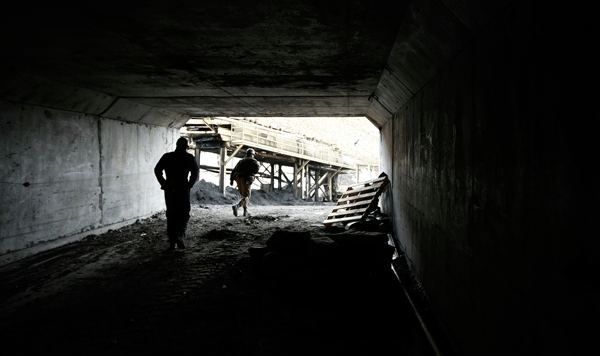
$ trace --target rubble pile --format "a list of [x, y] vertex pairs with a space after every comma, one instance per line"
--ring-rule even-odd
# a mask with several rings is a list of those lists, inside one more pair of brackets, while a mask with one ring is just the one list
[[205, 181], [203, 178], [194, 185], [190, 192], [190, 200], [192, 204], [213, 205], [228, 205], [233, 204], [239, 200], [239, 194], [236, 188], [229, 186], [226, 187], [225, 196], [220, 192], [218, 186], [213, 183]]
[[[230, 205], [238, 202], [240, 198], [237, 188], [228, 185], [224, 195], [220, 192], [219, 187], [215, 184], [202, 179], [194, 185], [190, 193], [190, 199], [192, 204], [199, 205]], [[296, 205], [322, 205], [325, 203], [319, 202], [305, 201], [294, 196], [292, 185], [286, 185], [283, 189], [279, 189], [272, 192], [256, 189], [252, 189], [250, 206], [281, 205], [285, 206]]]

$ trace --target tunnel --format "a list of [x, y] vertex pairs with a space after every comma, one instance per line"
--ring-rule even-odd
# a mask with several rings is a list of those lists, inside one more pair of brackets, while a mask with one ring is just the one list
[[0, 109], [1, 166], [0, 171], [0, 264], [7, 264], [94, 234], [125, 226], [165, 208], [152, 168], [163, 153], [173, 150], [181, 127], [192, 117], [325, 117], [365, 117], [380, 130], [380, 171], [389, 175], [390, 187], [381, 198], [381, 209], [391, 217], [395, 241], [410, 262], [459, 355], [583, 354], [584, 347], [599, 336], [598, 279], [598, 178], [593, 151], [597, 134], [597, 39], [590, 8], [557, 2], [453, 0], [246, 1], [226, 0], [211, 2], [172, 1], [120, 2], [109, 1], [84, 4], [66, 1], [28, 6], [20, 4], [2, 14]]

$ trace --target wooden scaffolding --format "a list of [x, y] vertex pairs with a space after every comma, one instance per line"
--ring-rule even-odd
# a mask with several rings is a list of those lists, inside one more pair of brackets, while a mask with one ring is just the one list
[[[262, 165], [256, 179], [263, 189], [273, 191], [276, 184], [280, 189], [283, 183], [292, 184], [295, 196], [307, 200], [321, 201], [321, 199], [332, 201], [335, 195], [335, 179], [337, 174], [344, 171], [354, 171], [355, 167], [343, 163], [341, 152], [332, 145], [310, 140], [302, 136], [266, 127], [249, 122], [226, 118], [199, 118], [190, 120], [182, 130], [182, 134], [191, 138], [194, 143], [193, 147], [196, 151], [196, 158], [200, 168], [219, 174], [219, 188], [224, 194], [226, 185], [225, 175], [231, 171], [225, 167], [234, 157], [243, 158], [248, 148], [253, 148], [257, 153], [257, 158]], [[219, 154], [219, 167], [213, 167], [202, 165], [200, 161], [201, 152], [209, 152]], [[294, 170], [290, 179], [285, 173], [282, 167], [290, 167]]]

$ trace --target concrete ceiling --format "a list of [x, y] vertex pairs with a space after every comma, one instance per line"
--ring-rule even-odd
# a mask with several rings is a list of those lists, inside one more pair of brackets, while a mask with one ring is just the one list
[[121, 120], [179, 127], [191, 116], [366, 116], [379, 127], [472, 37], [501, 6], [482, 8], [477, 0], [336, 0], [269, 0], [165, 1], [151, 0], [135, 2], [109, 0], [98, 2], [50, 2], [44, 5], [21, 5], [2, 13], [2, 56], [0, 96], [11, 100], [38, 103], [74, 111], [81, 111]]
[[160, 107], [195, 116], [365, 116], [370, 104], [369, 97], [376, 88], [400, 25], [402, 2], [388, 0], [328, 1], [306, 0], [238, 1], [234, 0], [200, 1], [171, 0], [167, 1], [145, 1], [126, 6], [119, 2], [101, 1], [94, 4], [48, 5], [42, 8], [23, 8], [9, 16], [11, 32], [5, 58], [11, 68], [154, 107]]

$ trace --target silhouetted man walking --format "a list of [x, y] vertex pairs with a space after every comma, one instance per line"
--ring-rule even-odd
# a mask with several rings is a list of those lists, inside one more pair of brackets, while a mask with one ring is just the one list
[[[199, 169], [194, 156], [186, 152], [188, 145], [188, 140], [182, 137], [177, 140], [175, 151], [163, 155], [157, 164], [154, 169], [155, 175], [165, 194], [167, 225], [167, 233], [170, 245], [169, 249], [174, 250], [176, 245], [181, 249], [185, 248], [184, 240], [190, 215], [190, 190], [198, 179]], [[163, 176], [163, 170], [166, 175], [166, 180]]]

